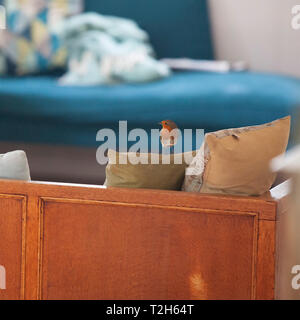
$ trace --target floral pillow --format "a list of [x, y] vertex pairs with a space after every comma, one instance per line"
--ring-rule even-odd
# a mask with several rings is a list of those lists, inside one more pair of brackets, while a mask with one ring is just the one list
[[56, 30], [61, 21], [67, 17], [81, 12], [82, 8], [82, 0], [2, 0], [7, 12], [6, 23], [7, 21], [7, 29], [0, 31], [0, 75], [10, 74], [15, 75], [21, 75], [42, 72], [58, 67], [64, 66], [66, 62], [66, 51], [61, 45]]

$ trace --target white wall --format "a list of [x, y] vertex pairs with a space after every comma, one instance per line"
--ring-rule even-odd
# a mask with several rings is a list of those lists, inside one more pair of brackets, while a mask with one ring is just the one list
[[209, 0], [211, 14], [212, 28], [214, 39], [217, 59], [224, 59], [232, 61], [239, 60], [245, 60], [249, 65], [252, 70], [278, 72], [293, 75], [300, 76], [300, 30], [296, 30], [292, 29], [291, 24], [292, 15], [291, 11], [293, 6], [300, 5], [300, 0]]

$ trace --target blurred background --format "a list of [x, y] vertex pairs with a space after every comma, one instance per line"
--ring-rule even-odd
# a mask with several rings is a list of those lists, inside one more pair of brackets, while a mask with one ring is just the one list
[[298, 0], [245, 0], [241, 1], [231, 0], [209, 0], [212, 27], [215, 51], [217, 59], [234, 60], [243, 60], [247, 62], [251, 70], [277, 72], [300, 77], [300, 63], [299, 59], [300, 47], [300, 30], [295, 30], [291, 28], [292, 12], [292, 8], [300, 3]]
[[203, 129], [208, 132], [229, 128], [263, 124], [288, 115], [292, 115], [292, 133], [290, 146], [296, 143], [300, 101], [300, 30], [294, 30], [291, 25], [293, 7], [299, 3], [295, 0], [112, 0], [0, 0], [0, 4], [6, 8], [7, 29], [0, 31], [0, 153], [22, 148], [27, 152], [33, 180], [40, 180], [102, 184], [105, 178], [105, 166], [100, 166], [96, 160], [96, 151], [101, 142], [95, 138], [99, 129], [110, 128], [118, 135], [119, 120], [128, 121], [128, 130], [141, 127], [149, 133], [151, 129], [160, 129], [159, 122], [169, 119], [175, 121], [180, 129]]

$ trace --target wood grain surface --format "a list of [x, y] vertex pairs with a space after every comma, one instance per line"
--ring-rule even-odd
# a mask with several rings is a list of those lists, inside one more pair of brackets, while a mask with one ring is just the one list
[[12, 195], [0, 194], [0, 265], [4, 267], [6, 279], [6, 290], [0, 290], [0, 299], [11, 300], [20, 299], [24, 299], [24, 278], [25, 256], [25, 252], [24, 248], [25, 244], [25, 236], [26, 210], [26, 198], [22, 196]]
[[280, 190], [276, 189], [276, 198], [269, 194], [259, 198], [209, 195], [169, 191], [104, 188], [93, 186], [0, 181], [0, 265], [7, 267], [7, 290], [0, 290], [0, 299], [223, 299], [273, 299], [275, 278], [275, 230], [277, 207], [281, 203]]

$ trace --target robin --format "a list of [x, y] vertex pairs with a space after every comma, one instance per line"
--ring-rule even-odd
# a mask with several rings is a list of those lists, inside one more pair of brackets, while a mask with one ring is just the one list
[[165, 120], [163, 121], [162, 121], [158, 124], [162, 125], [162, 129], [160, 132], [160, 140], [162, 144], [163, 147], [171, 147], [175, 145], [176, 145], [178, 138], [178, 131], [176, 130], [179, 130], [176, 124], [176, 123], [171, 120]]

